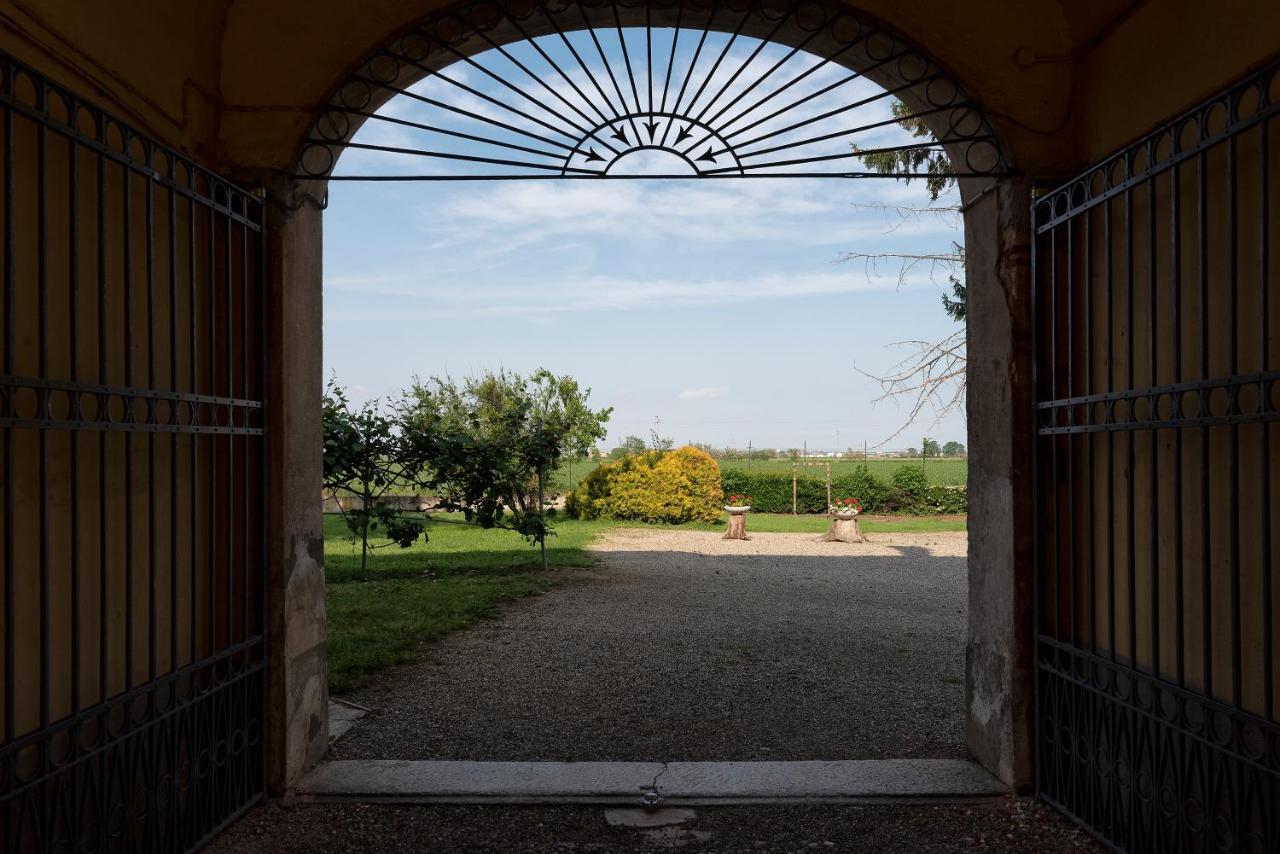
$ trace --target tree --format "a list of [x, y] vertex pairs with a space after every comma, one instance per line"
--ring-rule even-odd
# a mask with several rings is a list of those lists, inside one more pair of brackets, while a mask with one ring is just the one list
[[[322, 405], [323, 441], [323, 485], [335, 496], [352, 540], [361, 544], [361, 572], [365, 573], [370, 550], [396, 544], [406, 549], [425, 533], [422, 519], [404, 513], [385, 500], [389, 491], [405, 482], [404, 473], [416, 470], [417, 462], [399, 427], [397, 418], [388, 411], [386, 400], [376, 399], [356, 408], [350, 404], [346, 390], [330, 379]], [[369, 534], [383, 530], [391, 543], [371, 546]], [[343, 502], [343, 495], [355, 501]]]
[[591, 390], [581, 388], [575, 380], [540, 369], [527, 378], [506, 370], [463, 381], [461, 386], [449, 377], [414, 382], [402, 407], [403, 431], [422, 465], [418, 479], [422, 486], [435, 492], [444, 508], [463, 512], [467, 520], [486, 528], [503, 528], [518, 532], [544, 548], [549, 529], [541, 496], [544, 477], [568, 455], [585, 455], [605, 434], [604, 426], [613, 409], [592, 410], [587, 404]]
[[621, 444], [610, 451], [609, 456], [610, 459], [621, 459], [643, 453], [648, 450], [648, 446], [644, 439], [633, 435], [629, 435], [622, 440]]
[[940, 455], [941, 451], [939, 444], [931, 438], [925, 437], [922, 441], [922, 456], [927, 457], [936, 457]]
[[907, 449], [907, 455], [910, 457], [914, 457], [919, 456], [919, 452], [915, 447], [911, 447]]
[[942, 447], [942, 455], [950, 457], [963, 456], [966, 452], [965, 444], [955, 441], [948, 441]]
[[[893, 439], [931, 408], [937, 422], [949, 412], [963, 404], [967, 386], [966, 329], [960, 329], [937, 341], [909, 340], [894, 342], [894, 346], [908, 348], [910, 354], [894, 366], [888, 374], [871, 377], [880, 383], [884, 393], [880, 399], [907, 399], [911, 407], [904, 422], [885, 442]], [[939, 145], [892, 152], [877, 151], [861, 154], [860, 158], [867, 167], [882, 174], [894, 174], [908, 184], [916, 177], [923, 177], [930, 203], [937, 201], [944, 192], [955, 185], [955, 174], [945, 153]], [[932, 273], [940, 268], [947, 272], [952, 293], [942, 295], [943, 310], [955, 321], [965, 324], [967, 316], [967, 286], [964, 277], [965, 254], [962, 245], [953, 242], [949, 252], [911, 254], [848, 252], [840, 260], [861, 260], [872, 268], [881, 262], [891, 260], [899, 265], [900, 283], [909, 271], [922, 264], [928, 264]], [[922, 117], [914, 116], [905, 104], [896, 100], [891, 106], [892, 113], [913, 138], [934, 139]], [[958, 205], [932, 206], [921, 208], [891, 206], [902, 220], [927, 215], [960, 216]]]
[[[921, 147], [895, 151], [876, 151], [860, 154], [860, 158], [866, 166], [881, 174], [900, 172], [923, 175], [931, 201], [936, 201], [954, 182], [954, 172], [950, 162], [944, 151], [939, 147]], [[913, 138], [934, 141], [933, 133], [922, 117], [915, 115], [905, 103], [895, 98], [891, 104], [892, 115], [899, 120], [898, 124], [910, 133]], [[855, 153], [859, 152], [858, 145], [853, 145]]]

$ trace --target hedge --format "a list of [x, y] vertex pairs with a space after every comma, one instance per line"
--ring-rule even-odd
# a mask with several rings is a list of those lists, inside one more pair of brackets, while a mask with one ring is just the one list
[[605, 517], [653, 522], [678, 523], [693, 521], [717, 522], [721, 517], [724, 494], [718, 464], [709, 454], [690, 445], [673, 451], [644, 453], [600, 465], [581, 481], [578, 488], [566, 498], [565, 512], [572, 518], [590, 519]]
[[[865, 512], [924, 515], [968, 513], [966, 487], [928, 483], [919, 467], [902, 466], [887, 481], [879, 479], [864, 466], [858, 466], [852, 473], [832, 478], [832, 499], [852, 497], [860, 500]], [[727, 469], [720, 473], [725, 494], [750, 495], [753, 510], [772, 513], [790, 513], [792, 509], [792, 477], [785, 473], [754, 473], [738, 469]], [[827, 512], [826, 480], [803, 476], [796, 479], [796, 508], [799, 513], [817, 514]]]

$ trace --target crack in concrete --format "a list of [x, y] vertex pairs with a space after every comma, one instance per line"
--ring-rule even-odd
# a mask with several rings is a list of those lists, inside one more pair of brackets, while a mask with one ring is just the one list
[[662, 766], [658, 773], [655, 775], [651, 784], [651, 789], [656, 792], [658, 791], [658, 780], [667, 772], [670, 762], [661, 762]]
[[661, 803], [663, 798], [659, 791], [659, 780], [667, 771], [669, 767], [669, 762], [662, 762], [661, 767], [655, 775], [647, 787], [642, 787], [641, 802], [647, 808], [652, 808], [656, 809]]

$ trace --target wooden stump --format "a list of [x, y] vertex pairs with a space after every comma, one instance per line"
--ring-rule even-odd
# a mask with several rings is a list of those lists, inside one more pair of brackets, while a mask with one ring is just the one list
[[728, 528], [722, 539], [748, 540], [745, 524], [746, 513], [739, 514], [730, 514], [728, 518]]
[[856, 516], [847, 519], [833, 518], [831, 528], [818, 540], [824, 542], [831, 542], [866, 543], [867, 541], [860, 529]]

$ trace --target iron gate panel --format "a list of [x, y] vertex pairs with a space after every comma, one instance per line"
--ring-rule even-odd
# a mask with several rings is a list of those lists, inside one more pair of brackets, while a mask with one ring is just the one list
[[1037, 787], [1040, 795], [1117, 847], [1134, 851], [1274, 851], [1280, 848], [1280, 728], [1276, 720], [1277, 669], [1274, 490], [1280, 483], [1274, 444], [1280, 411], [1277, 300], [1280, 185], [1280, 65], [1251, 76], [1033, 202], [1037, 493], [1036, 559]]
[[264, 511], [262, 202], [0, 53], [0, 335], [0, 475], [3, 479], [3, 609], [0, 768], [0, 848], [6, 851], [161, 851], [193, 848], [263, 795], [265, 515]]

